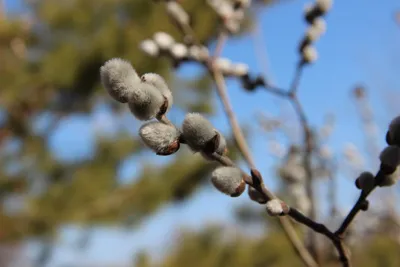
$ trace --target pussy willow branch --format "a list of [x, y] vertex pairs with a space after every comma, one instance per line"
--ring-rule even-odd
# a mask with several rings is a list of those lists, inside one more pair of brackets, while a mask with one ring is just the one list
[[[228, 118], [239, 150], [250, 167], [254, 170], [255, 164], [242, 131], [234, 113], [228, 96], [224, 77], [221, 72], [213, 67], [213, 60], [220, 55], [227, 38], [226, 33], [221, 33], [217, 41], [216, 49], [213, 57], [208, 60], [206, 66], [208, 69], [216, 84], [218, 95], [224, 107], [225, 112]], [[291, 102], [297, 111], [304, 131], [304, 138], [306, 145], [306, 151], [304, 159], [305, 168], [309, 181], [308, 192], [313, 204], [315, 204], [313, 200], [312, 183], [311, 157], [312, 147], [312, 142], [311, 133], [305, 114], [296, 94], [302, 71], [303, 64], [299, 64], [289, 92], [286, 92], [278, 89], [270, 88], [270, 91], [281, 96], [286, 96]], [[292, 225], [285, 217], [281, 217], [280, 222], [285, 233], [298, 254], [305, 264], [309, 267], [319, 266], [318, 265], [298, 237]], [[190, 25], [184, 25], [188, 27], [180, 27], [181, 31], [186, 38], [189, 33], [193, 39], [194, 35]], [[262, 190], [268, 200], [274, 197], [272, 193], [268, 191], [264, 185], [262, 185]], [[315, 219], [315, 211], [311, 213], [313, 219]], [[310, 243], [315, 244], [315, 242]]]
[[[287, 215], [296, 221], [308, 227], [317, 233], [323, 234], [330, 239], [337, 250], [339, 254], [339, 259], [344, 267], [350, 267], [348, 252], [343, 243], [341, 237], [337, 235], [328, 229], [324, 224], [318, 223], [304, 215], [299, 211], [295, 208], [291, 207], [284, 203], [283, 205], [287, 207], [286, 211], [281, 215]], [[254, 180], [255, 177], [251, 177], [242, 171], [245, 178], [244, 179], [247, 184], [255, 189], [267, 200], [271, 199], [276, 198], [274, 194], [267, 189], [264, 184], [261, 175], [259, 181]], [[228, 157], [219, 155], [217, 153], [213, 153], [211, 156], [214, 160], [225, 166], [231, 166], [236, 167], [235, 165]], [[318, 266], [318, 265], [308, 252], [304, 255], [309, 255], [309, 258], [311, 266]], [[281, 219], [285, 219], [287, 217], [280, 217]], [[255, 172], [254, 168], [251, 172]], [[290, 229], [294, 229], [291, 226]], [[302, 245], [301, 241], [299, 245]]]
[[[249, 166], [253, 169], [255, 168], [255, 163], [253, 159], [246, 140], [234, 113], [227, 93], [225, 79], [221, 72], [213, 67], [213, 62], [209, 61], [207, 65], [209, 71], [215, 81], [218, 95], [224, 107], [225, 112], [229, 120], [235, 140], [239, 149]], [[284, 217], [280, 217], [280, 223], [286, 235], [291, 242], [295, 250], [303, 261], [308, 267], [317, 266], [318, 265], [300, 240], [290, 222]], [[225, 43], [227, 38], [225, 34], [221, 34], [217, 41], [216, 51], [214, 54], [213, 58], [222, 52], [223, 44]], [[275, 196], [271, 193], [263, 185], [263, 189], [266, 193], [267, 199], [271, 199]]]

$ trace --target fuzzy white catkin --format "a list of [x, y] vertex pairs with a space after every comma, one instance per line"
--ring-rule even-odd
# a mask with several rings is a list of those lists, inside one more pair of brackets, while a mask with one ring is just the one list
[[189, 47], [189, 51], [188, 53], [190, 58], [197, 61], [204, 61], [208, 58], [209, 54], [208, 50], [206, 47], [202, 46], [193, 45]]
[[199, 46], [195, 45], [193, 45], [189, 47], [189, 57], [192, 59], [196, 60], [200, 60], [200, 52], [201, 54]]
[[310, 26], [307, 30], [305, 36], [306, 34], [307, 39], [313, 42], [317, 41], [321, 36], [321, 34], [319, 30], [317, 28]]
[[231, 17], [233, 15], [234, 11], [233, 7], [230, 2], [229, 4], [227, 1], [221, 1], [221, 3], [216, 6], [215, 7], [217, 13], [222, 17], [226, 18], [226, 19]]
[[372, 189], [374, 185], [375, 181], [375, 178], [373, 174], [369, 172], [362, 172], [357, 179], [357, 183], [360, 188], [361, 189], [366, 191]]
[[157, 44], [152, 40], [148, 40], [150, 39], [146, 40], [145, 40], [140, 43], [140, 49], [145, 53], [150, 56], [155, 57], [159, 55], [159, 48]]
[[332, 7], [333, 3], [333, 0], [316, 0], [316, 6], [325, 13], [329, 11]]
[[129, 96], [136, 87], [140, 83], [140, 79], [134, 68], [132, 66], [128, 61], [118, 58], [114, 58], [109, 60], [100, 68], [100, 72], [101, 80], [103, 85], [111, 96], [116, 100], [122, 103], [127, 103]]
[[239, 23], [244, 19], [245, 15], [244, 10], [242, 9], [238, 9], [237, 11], [236, 9], [232, 16], [232, 19], [237, 21]]
[[159, 90], [163, 96], [167, 99], [168, 103], [168, 107], [167, 110], [169, 110], [173, 103], [173, 97], [172, 93], [163, 77], [161, 75], [154, 73], [147, 73], [141, 76], [141, 78], [142, 82], [145, 83], [149, 84], [153, 86]]
[[129, 97], [128, 104], [130, 110], [135, 117], [139, 120], [149, 120], [155, 117], [159, 112], [161, 108], [164, 103], [164, 98], [160, 91], [152, 85], [144, 83], [140, 83], [137, 89], [132, 92]]
[[320, 34], [321, 35], [325, 33], [327, 28], [325, 20], [322, 18], [316, 18], [313, 22], [311, 26], [312, 27], [316, 29]]
[[382, 164], [389, 166], [393, 168], [398, 168], [396, 167], [400, 165], [400, 148], [396, 146], [387, 146], [381, 153], [379, 157]]
[[305, 47], [302, 52], [302, 55], [304, 62], [309, 63], [311, 63], [317, 60], [318, 56], [316, 49], [312, 46], [309, 45]]
[[180, 43], [173, 44], [170, 50], [172, 56], [177, 59], [182, 59], [188, 56], [188, 49], [185, 45]]
[[283, 210], [281, 202], [279, 199], [271, 199], [273, 200], [269, 200], [266, 204], [266, 209], [269, 215], [272, 216], [277, 216], [282, 214], [283, 212]]
[[151, 149], [155, 152], [164, 154], [167, 153], [171, 146], [175, 142], [179, 139], [179, 131], [173, 126], [158, 122], [150, 122], [141, 126], [139, 130], [139, 134], [144, 143]]
[[217, 58], [214, 63], [216, 68], [222, 72], [223, 74], [227, 74], [227, 75], [231, 73], [232, 69], [232, 63], [229, 59], [225, 58]]
[[206, 144], [216, 135], [216, 131], [212, 125], [208, 120], [198, 113], [190, 113], [186, 115], [186, 116], [183, 122], [182, 131], [184, 139], [193, 151], [200, 151], [204, 149]]
[[189, 24], [189, 16], [179, 3], [178, 3], [174, 1], [171, 1], [167, 2], [167, 7], [166, 7], [168, 14], [169, 14], [181, 24]]
[[389, 136], [393, 143], [393, 141], [395, 141], [399, 142], [400, 140], [400, 116], [395, 117], [390, 123], [388, 133], [389, 131]]
[[156, 43], [161, 49], [166, 50], [170, 49], [175, 42], [174, 38], [170, 35], [168, 33], [162, 32], [158, 32], [154, 34], [153, 38]]
[[233, 196], [237, 194], [241, 194], [245, 188], [242, 175], [240, 169], [233, 167], [219, 167], [212, 172], [211, 179], [212, 184], [221, 192], [228, 195]]
[[249, 66], [247, 64], [241, 63], [235, 63], [237, 64], [233, 64], [231, 70], [232, 70], [232, 74], [235, 76], [241, 77], [247, 75], [249, 71]]

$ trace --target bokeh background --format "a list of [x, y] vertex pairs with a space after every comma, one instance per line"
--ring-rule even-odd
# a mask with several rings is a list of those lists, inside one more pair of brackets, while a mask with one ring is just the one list
[[[184, 148], [172, 157], [158, 157], [145, 148], [138, 138], [137, 131], [140, 126], [127, 109], [110, 98], [99, 82], [99, 67], [109, 58], [120, 57], [131, 61], [139, 73], [158, 72], [169, 80], [176, 102], [168, 118], [179, 125], [188, 111], [203, 112], [227, 137], [231, 136], [230, 128], [209, 76], [202, 66], [190, 62], [175, 69], [167, 58], [151, 58], [138, 49], [141, 41], [152, 37], [155, 32], [166, 31], [180, 41], [181, 36], [168, 17], [162, 4], [146, 0], [1, 0], [0, 16], [0, 267], [95, 267], [162, 266], [169, 267], [302, 266], [275, 220], [266, 216], [263, 207], [249, 200], [246, 194], [235, 200], [223, 195], [210, 186], [209, 176], [215, 166]], [[317, 44], [319, 59], [305, 69], [299, 89], [299, 96], [314, 130], [321, 135], [320, 158], [328, 163], [315, 183], [319, 219], [334, 230], [359, 195], [353, 181], [361, 171], [377, 171], [378, 153], [385, 145], [384, 138], [389, 121], [400, 113], [400, 24], [396, 19], [400, 4], [397, 0], [375, 1], [336, 1], [326, 18], [327, 32]], [[255, 1], [248, 11], [245, 25], [240, 33], [228, 39], [221, 56], [248, 64], [253, 74], [262, 73], [269, 81], [282, 87], [288, 87], [299, 59], [297, 48], [306, 28], [303, 17], [304, 0], [278, 0], [274, 1]], [[236, 79], [228, 79], [228, 89], [234, 109], [247, 136], [259, 170], [263, 173], [267, 185], [284, 198], [294, 199], [282, 174], [290, 147], [301, 145], [301, 136], [296, 116], [288, 103], [260, 89], [250, 93], [244, 90]], [[387, 189], [379, 189], [372, 195], [370, 211], [360, 215], [349, 238], [354, 266], [400, 266], [400, 222], [397, 215], [399, 186]], [[182, 5], [190, 15], [196, 36], [212, 51], [219, 28], [217, 16], [204, 0], [182, 0]], [[332, 249], [321, 240], [324, 256], [324, 266], [338, 266]], [[231, 153], [242, 167], [247, 167], [232, 147]], [[298, 199], [291, 205], [302, 207]]]

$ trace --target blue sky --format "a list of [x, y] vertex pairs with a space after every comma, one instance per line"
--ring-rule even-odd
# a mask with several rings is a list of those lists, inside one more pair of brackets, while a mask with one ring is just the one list
[[[379, 124], [382, 148], [386, 124], [400, 109], [387, 103], [388, 95], [400, 92], [400, 27], [394, 23], [394, 12], [400, 9], [400, 2], [395, 0], [378, 1], [366, 0], [354, 0], [352, 1], [336, 1], [332, 10], [327, 16], [327, 32], [317, 43], [319, 58], [315, 64], [306, 68], [300, 86], [300, 98], [313, 125], [320, 125], [326, 113], [330, 112], [335, 114], [337, 124], [330, 143], [333, 150], [339, 154], [345, 142], [353, 142], [363, 151], [364, 137], [354, 104], [351, 100], [350, 90], [359, 83], [367, 86], [372, 104]], [[126, 263], [132, 260], [133, 253], [143, 248], [154, 249], [162, 249], [165, 244], [170, 244], [180, 227], [192, 227], [197, 228], [216, 221], [229, 221], [233, 207], [246, 202], [245, 197], [234, 200], [221, 195], [208, 187], [197, 192], [191, 201], [182, 205], [165, 207], [155, 216], [146, 221], [137, 231], [106, 230], [102, 229], [95, 231], [88, 250], [80, 254], [71, 247], [71, 243], [78, 233], [75, 229], [67, 228], [63, 231], [51, 266], [59, 266], [63, 263], [74, 262], [114, 262]], [[306, 28], [302, 17], [304, 4], [308, 1], [282, 1], [285, 2], [259, 11], [259, 21], [267, 53], [270, 72], [268, 73], [275, 83], [283, 87], [287, 87], [292, 77], [298, 57], [296, 51], [298, 43]], [[99, 117], [108, 115], [100, 107], [91, 118], [76, 116], [64, 121], [48, 144], [59, 159], [68, 160], [78, 155], [85, 157], [94, 152], [93, 126]], [[241, 122], [249, 124], [257, 111], [264, 110], [273, 114], [279, 112], [280, 101], [260, 90], [251, 95], [242, 91], [236, 81], [228, 81], [229, 91], [233, 106]], [[222, 54], [236, 61], [248, 63], [254, 72], [260, 71], [251, 37], [229, 40]], [[269, 178], [274, 161], [267, 152], [266, 138], [258, 136], [251, 139], [252, 150], [256, 158], [257, 165], [273, 188], [276, 184], [273, 177]], [[339, 185], [341, 189], [340, 205], [346, 209], [352, 203], [357, 193], [350, 178], [340, 177]], [[218, 113], [212, 120], [218, 128], [227, 132], [229, 128], [218, 101]], [[121, 172], [121, 178], [128, 178], [130, 173], [139, 167], [130, 160]], [[11, 12], [18, 11], [21, 7], [18, 0], [6, 0], [6, 9]], [[186, 76], [191, 68], [190, 66], [179, 71], [178, 75]], [[80, 135], [76, 134], [78, 127]]]

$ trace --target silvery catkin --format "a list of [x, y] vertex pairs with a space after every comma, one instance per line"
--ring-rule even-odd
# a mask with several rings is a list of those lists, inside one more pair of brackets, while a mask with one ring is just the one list
[[182, 129], [184, 139], [189, 146], [193, 151], [200, 151], [204, 149], [208, 141], [210, 141], [217, 133], [211, 123], [201, 115], [197, 113], [190, 113], [186, 115], [186, 116], [183, 122]]
[[132, 66], [128, 61], [118, 58], [114, 58], [109, 60], [100, 68], [100, 72], [101, 80], [103, 85], [111, 96], [116, 100], [122, 103], [128, 102], [129, 95], [135, 90], [140, 83], [140, 79], [134, 68]]
[[144, 143], [151, 149], [160, 155], [169, 155], [175, 152], [179, 149], [179, 137], [180, 133], [176, 127], [159, 122], [150, 122], [141, 126], [139, 130], [139, 134]]
[[140, 83], [138, 87], [129, 95], [128, 104], [130, 110], [135, 117], [139, 120], [149, 120], [155, 117], [159, 112], [164, 103], [164, 98], [160, 91], [152, 85], [144, 83]]
[[150, 84], [157, 88], [165, 98], [166, 98], [168, 102], [168, 106], [167, 111], [172, 106], [173, 102], [173, 98], [172, 93], [163, 77], [158, 74], [154, 73], [147, 73], [141, 76], [141, 78], [142, 82], [145, 83]]
[[245, 183], [240, 169], [233, 167], [219, 167], [212, 172], [212, 176], [211, 181], [216, 188], [221, 192], [225, 194], [229, 195], [233, 197], [236, 197], [242, 194], [245, 189]]

